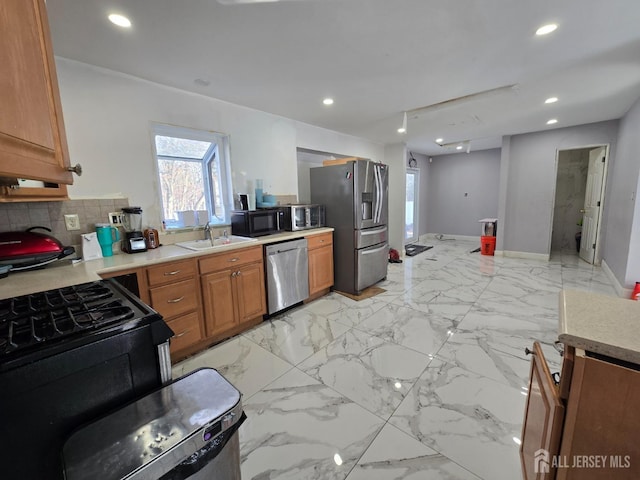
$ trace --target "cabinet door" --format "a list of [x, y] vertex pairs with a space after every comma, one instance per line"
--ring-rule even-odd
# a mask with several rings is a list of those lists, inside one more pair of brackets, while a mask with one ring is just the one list
[[310, 296], [333, 285], [334, 281], [333, 260], [333, 250], [331, 245], [315, 249], [309, 251], [308, 255], [309, 259], [309, 284]]
[[551, 459], [559, 453], [565, 409], [560, 399], [558, 389], [553, 380], [539, 343], [535, 341], [531, 363], [529, 387], [522, 434], [520, 453], [524, 480], [555, 480], [556, 470], [553, 466]]
[[174, 335], [170, 340], [170, 353], [174, 356], [182, 350], [188, 348], [202, 339], [200, 328], [200, 320], [198, 312], [194, 312], [181, 316], [173, 320], [167, 321], [167, 325], [173, 330]]
[[204, 311], [206, 331], [206, 335], [209, 337], [225, 331], [229, 330], [237, 325], [237, 314], [234, 300], [235, 272], [231, 270], [225, 270], [201, 276], [202, 295], [204, 306]]
[[243, 267], [237, 271], [237, 275], [235, 276], [237, 299], [239, 322], [242, 323], [257, 317], [266, 313], [266, 299], [264, 283], [264, 269], [262, 263], [254, 263]]
[[54, 62], [44, 0], [3, 0], [0, 4], [0, 63], [2, 70], [0, 77], [0, 170], [0, 176], [9, 177], [27, 178], [65, 184], [72, 184], [72, 175], [67, 170], [69, 160]]

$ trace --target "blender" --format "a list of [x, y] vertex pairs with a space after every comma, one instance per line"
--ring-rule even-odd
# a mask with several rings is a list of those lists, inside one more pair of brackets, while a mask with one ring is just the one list
[[123, 214], [122, 218], [122, 222], [125, 232], [123, 243], [123, 250], [128, 253], [132, 253], [145, 252], [147, 249], [145, 239], [142, 230], [142, 211], [141, 207], [127, 207], [122, 209]]

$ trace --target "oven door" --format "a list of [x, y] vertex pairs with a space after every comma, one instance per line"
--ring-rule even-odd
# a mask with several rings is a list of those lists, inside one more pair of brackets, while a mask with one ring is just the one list
[[55, 480], [62, 479], [60, 452], [65, 439], [75, 428], [103, 414], [161, 386], [162, 382], [159, 365], [157, 338], [166, 327], [160, 319], [149, 324], [129, 329], [114, 335], [96, 333], [96, 340], [89, 343], [84, 339], [71, 339], [63, 343], [56, 354], [10, 369], [4, 364], [0, 369], [0, 389], [1, 395], [0, 421], [4, 438], [9, 439], [0, 450], [3, 480], [41, 479]]

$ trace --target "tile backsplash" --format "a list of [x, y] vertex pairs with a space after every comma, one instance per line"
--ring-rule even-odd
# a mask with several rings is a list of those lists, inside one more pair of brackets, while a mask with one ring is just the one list
[[[129, 205], [128, 199], [124, 198], [116, 199], [97, 199], [73, 200], [50, 202], [36, 202], [0, 203], [0, 231], [23, 231], [30, 227], [41, 226], [51, 229], [51, 235], [57, 239], [65, 246], [70, 245], [76, 247], [81, 245], [81, 234], [95, 231], [95, 223], [103, 223], [108, 222], [108, 213], [116, 212]], [[67, 231], [64, 220], [64, 214], [78, 214], [81, 230]]]

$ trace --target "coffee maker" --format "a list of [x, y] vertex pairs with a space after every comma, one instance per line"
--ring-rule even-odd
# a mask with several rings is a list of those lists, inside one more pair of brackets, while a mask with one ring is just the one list
[[142, 211], [141, 207], [127, 207], [122, 209], [123, 215], [122, 220], [125, 233], [122, 246], [123, 251], [130, 253], [134, 253], [145, 252], [147, 249], [145, 239], [142, 230]]

